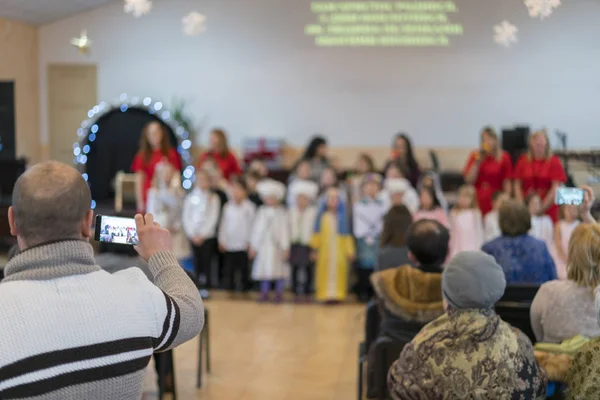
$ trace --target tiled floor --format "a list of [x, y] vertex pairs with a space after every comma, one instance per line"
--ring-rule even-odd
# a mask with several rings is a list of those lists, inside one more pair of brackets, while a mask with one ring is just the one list
[[363, 338], [364, 316], [364, 306], [356, 304], [334, 306], [285, 304], [279, 305], [261, 304], [248, 300], [230, 300], [226, 294], [218, 293], [204, 304], [210, 309], [210, 330], [212, 370], [210, 375], [205, 375], [203, 389], [195, 390], [198, 349], [198, 339], [188, 342], [175, 351], [176, 380], [179, 399], [230, 400], [341, 400], [356, 398], [357, 356], [358, 343]]

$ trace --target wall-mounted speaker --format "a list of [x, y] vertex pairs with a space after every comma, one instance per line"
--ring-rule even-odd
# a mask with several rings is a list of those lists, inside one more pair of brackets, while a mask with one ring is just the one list
[[16, 137], [15, 131], [16, 127], [15, 118], [15, 86], [14, 81], [0, 81], [0, 159], [5, 160], [11, 160], [15, 159], [16, 155], [15, 145]]

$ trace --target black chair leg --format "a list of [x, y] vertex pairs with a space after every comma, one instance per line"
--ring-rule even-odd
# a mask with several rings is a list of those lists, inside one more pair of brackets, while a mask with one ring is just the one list
[[201, 388], [202, 386], [202, 372], [203, 350], [203, 338], [204, 332], [201, 332], [199, 336], [199, 341], [198, 345], [199, 349], [198, 357], [197, 378], [197, 388]]
[[206, 365], [207, 373], [210, 373], [211, 370], [210, 365], [210, 359], [211, 361], [210, 352], [210, 330], [209, 325], [208, 310], [206, 310], [205, 313], [205, 331], [206, 339], [205, 337], [206, 345]]
[[[157, 354], [156, 360], [159, 364], [159, 399], [163, 399], [165, 393], [172, 393], [172, 399], [176, 400], [176, 383], [174, 363], [173, 354], [172, 350]], [[167, 385], [167, 379], [170, 375], [171, 379], [171, 385]]]
[[358, 372], [358, 400], [362, 400], [363, 394], [363, 370], [364, 370], [363, 366], [364, 358], [364, 343], [360, 343], [359, 345]]

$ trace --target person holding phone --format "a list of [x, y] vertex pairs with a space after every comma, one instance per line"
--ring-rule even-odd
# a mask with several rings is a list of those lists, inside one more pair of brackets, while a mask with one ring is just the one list
[[463, 171], [463, 175], [467, 183], [473, 185], [476, 190], [478, 206], [484, 216], [493, 209], [493, 196], [496, 191], [504, 191], [510, 195], [512, 187], [512, 162], [509, 154], [501, 149], [497, 134], [492, 127], [485, 127], [482, 131], [480, 137], [480, 148], [471, 153]]
[[90, 209], [91, 194], [87, 183], [76, 169], [60, 162], [49, 161], [34, 165], [19, 177], [14, 187], [8, 218], [11, 234], [17, 237], [20, 252], [9, 261], [5, 268], [5, 277], [0, 286], [0, 302], [2, 306], [0, 353], [0, 398], [73, 399], [106, 399], [137, 400], [141, 399], [145, 370], [153, 353], [169, 350], [197, 336], [203, 325], [203, 305], [198, 291], [171, 252], [171, 237], [168, 230], [155, 223], [152, 214], [136, 215], [135, 222], [139, 240], [136, 251], [145, 260], [154, 279], [153, 285], [139, 268], [130, 268], [111, 274], [97, 265], [91, 244], [94, 211]]
[[567, 178], [564, 168], [559, 158], [551, 153], [550, 146], [546, 131], [540, 130], [532, 134], [529, 138], [529, 151], [520, 157], [516, 164], [514, 172], [515, 188], [515, 195], [518, 200], [523, 201], [530, 193], [536, 193], [542, 198], [542, 211], [546, 214], [550, 216], [555, 224], [558, 220], [558, 208], [555, 202], [555, 194], [558, 187], [562, 184], [566, 182]]

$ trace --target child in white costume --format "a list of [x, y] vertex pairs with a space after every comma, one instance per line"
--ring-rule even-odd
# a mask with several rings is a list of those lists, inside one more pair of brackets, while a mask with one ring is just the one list
[[162, 162], [156, 165], [153, 185], [148, 193], [146, 210], [154, 215], [154, 220], [163, 227], [168, 229], [171, 233], [174, 255], [180, 260], [190, 257], [191, 251], [190, 246], [182, 227], [182, 210], [185, 193], [181, 185], [180, 177], [177, 170], [170, 163]]
[[257, 191], [264, 203], [258, 210], [252, 232], [249, 255], [253, 260], [252, 279], [260, 282], [260, 301], [268, 300], [271, 281], [275, 281], [276, 293], [275, 301], [279, 303], [282, 299], [285, 282], [289, 275], [289, 268], [288, 261], [290, 246], [288, 218], [287, 213], [281, 203], [285, 196], [285, 185], [271, 179], [267, 179], [260, 182], [257, 186]]
[[312, 250], [310, 245], [317, 215], [317, 210], [314, 204], [319, 189], [317, 184], [311, 181], [305, 180], [295, 180], [290, 184], [288, 196], [294, 199], [294, 205], [289, 209], [289, 213], [291, 240], [290, 261], [292, 268], [292, 282], [297, 301], [307, 300], [311, 290], [314, 274], [314, 263], [312, 257]]
[[[388, 210], [392, 207], [398, 205], [405, 205], [412, 215], [417, 212], [419, 208], [419, 196], [408, 180], [404, 178], [387, 178], [384, 180], [383, 189], [379, 195]], [[394, 169], [390, 167], [390, 171]]]

